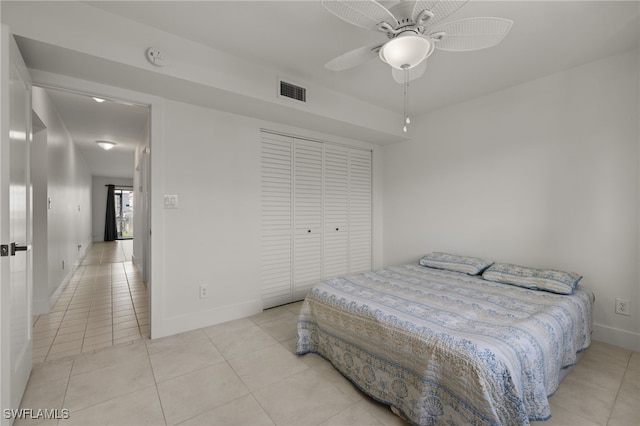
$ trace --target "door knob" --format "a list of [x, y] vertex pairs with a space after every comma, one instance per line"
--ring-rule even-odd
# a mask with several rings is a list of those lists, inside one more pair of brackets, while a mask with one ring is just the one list
[[14, 242], [15, 243], [11, 243], [11, 256], [14, 256], [16, 251], [26, 251], [30, 248], [29, 247], [28, 245], [18, 245], [18, 244]]

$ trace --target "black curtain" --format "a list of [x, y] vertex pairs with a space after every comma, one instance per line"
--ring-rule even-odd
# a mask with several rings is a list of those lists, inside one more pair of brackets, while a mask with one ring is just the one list
[[105, 222], [104, 241], [113, 241], [117, 239], [116, 211], [115, 210], [115, 193], [114, 195], [115, 185], [107, 185], [108, 189], [106, 207]]

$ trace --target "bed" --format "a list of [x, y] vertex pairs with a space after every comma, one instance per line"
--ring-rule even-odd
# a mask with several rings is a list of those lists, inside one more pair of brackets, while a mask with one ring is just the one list
[[337, 370], [374, 399], [389, 405], [399, 415], [414, 424], [525, 425], [532, 421], [544, 421], [552, 416], [547, 398], [557, 390], [564, 369], [575, 364], [579, 353], [589, 346], [592, 326], [591, 311], [595, 296], [578, 284], [570, 295], [559, 295], [486, 280], [480, 275], [474, 276], [412, 264], [330, 279], [313, 286], [302, 305], [298, 321], [297, 354], [315, 353], [329, 360]]

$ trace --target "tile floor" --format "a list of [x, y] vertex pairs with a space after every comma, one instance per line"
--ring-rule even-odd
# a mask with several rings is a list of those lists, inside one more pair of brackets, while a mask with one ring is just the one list
[[33, 358], [34, 364], [81, 353], [136, 340], [148, 335], [148, 300], [146, 288], [131, 260], [132, 240], [101, 242], [93, 244], [82, 262], [77, 268], [49, 313], [35, 318], [33, 330]]
[[[68, 409], [70, 418], [62, 420], [16, 420], [15, 425], [33, 424], [84, 425], [314, 425], [406, 425], [385, 406], [365, 396], [320, 357], [312, 354], [294, 356], [298, 303], [271, 309], [255, 316], [154, 340], [140, 337], [119, 341], [115, 319], [121, 297], [117, 296], [128, 282], [131, 301], [124, 304], [134, 317], [147, 310], [137, 308], [138, 281], [126, 261], [118, 261], [107, 268], [105, 262], [97, 266], [87, 259], [88, 263], [74, 282], [73, 291], [62, 296], [67, 300], [60, 307], [62, 318], [44, 362], [35, 365], [21, 405], [25, 409]], [[600, 343], [594, 342], [551, 399], [553, 419], [536, 425], [614, 425], [640, 426], [640, 353]], [[111, 271], [111, 318], [99, 319], [111, 325], [110, 331], [103, 325], [111, 337], [109, 347], [92, 349], [91, 336], [87, 336], [93, 304], [85, 304], [89, 297], [83, 287], [106, 287], [105, 271]], [[62, 326], [66, 314], [75, 315], [72, 305], [76, 295], [83, 295], [83, 313], [88, 312], [82, 341], [71, 350], [52, 351], [61, 329], [75, 326]], [[101, 255], [94, 258], [107, 259], [116, 253], [105, 246]], [[107, 301], [109, 292], [95, 293], [91, 300]]]

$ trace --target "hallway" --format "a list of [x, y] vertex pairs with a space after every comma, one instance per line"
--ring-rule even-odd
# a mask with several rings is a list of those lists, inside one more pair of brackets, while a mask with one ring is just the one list
[[132, 261], [132, 252], [133, 240], [121, 240], [110, 242], [94, 242], [83, 261], [76, 269], [49, 313], [41, 315], [35, 318], [33, 329], [33, 360], [34, 364], [137, 340], [149, 335], [148, 302], [148, 295], [146, 287]]

